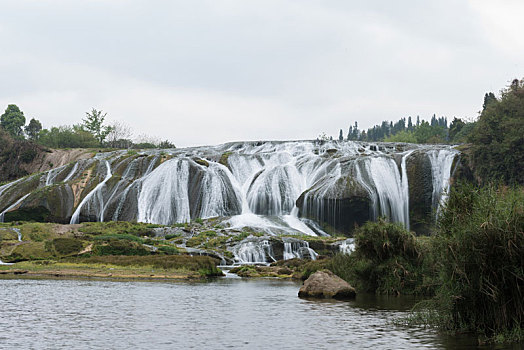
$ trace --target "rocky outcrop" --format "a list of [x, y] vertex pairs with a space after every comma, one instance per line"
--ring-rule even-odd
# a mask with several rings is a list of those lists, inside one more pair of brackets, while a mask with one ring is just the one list
[[56, 150], [51, 150], [44, 147], [33, 142], [25, 140], [16, 140], [0, 129], [0, 182], [15, 180], [29, 174], [46, 171], [51, 169], [56, 168], [77, 160], [90, 158], [94, 155], [91, 151], [84, 149]]
[[300, 208], [300, 216], [311, 219], [321, 224], [326, 232], [331, 233], [335, 233], [339, 232], [348, 233], [352, 232], [356, 226], [359, 226], [370, 219], [371, 205], [369, 194], [363, 186], [352, 176], [341, 177], [333, 182], [318, 182], [313, 187], [301, 194], [296, 203], [297, 207]]
[[433, 223], [432, 206], [432, 200], [433, 184], [431, 163], [426, 153], [419, 151], [414, 151], [406, 161], [406, 168], [408, 177], [409, 189], [410, 226], [412, 230], [420, 234], [428, 234], [430, 225]]
[[355, 289], [352, 287], [345, 281], [328, 270], [322, 270], [314, 273], [306, 280], [297, 295], [302, 298], [322, 298], [345, 299], [350, 299], [355, 298], [356, 294]]

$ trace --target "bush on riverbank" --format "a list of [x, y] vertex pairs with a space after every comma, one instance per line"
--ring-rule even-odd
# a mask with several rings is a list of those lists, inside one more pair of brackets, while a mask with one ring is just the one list
[[432, 279], [433, 271], [430, 266], [431, 264], [424, 260], [429, 257], [428, 250], [428, 245], [425, 238], [418, 238], [412, 233], [404, 229], [401, 225], [381, 219], [377, 222], [368, 222], [358, 229], [355, 234], [355, 252], [349, 256], [342, 254], [337, 255], [330, 261], [328, 268], [336, 274], [347, 281], [360, 291], [382, 294], [430, 294], [432, 290]]
[[439, 232], [434, 239], [436, 258], [438, 265], [440, 286], [435, 299], [435, 305], [440, 316], [441, 326], [453, 330], [480, 331], [489, 336], [502, 333], [522, 334], [524, 319], [524, 191], [520, 188], [511, 188], [491, 185], [481, 188], [463, 184], [453, 187], [446, 209], [439, 222]]

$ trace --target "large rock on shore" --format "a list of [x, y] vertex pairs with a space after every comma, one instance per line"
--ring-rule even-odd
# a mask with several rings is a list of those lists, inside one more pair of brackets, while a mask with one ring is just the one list
[[306, 297], [317, 298], [350, 299], [355, 298], [356, 294], [355, 289], [345, 281], [328, 270], [322, 270], [314, 273], [305, 281], [299, 291], [298, 296], [302, 298]]

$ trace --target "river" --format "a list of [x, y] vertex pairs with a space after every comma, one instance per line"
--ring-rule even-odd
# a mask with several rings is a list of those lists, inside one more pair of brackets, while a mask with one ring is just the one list
[[295, 282], [269, 279], [256, 279], [222, 278], [206, 282], [164, 282], [44, 279], [0, 279], [1, 302], [0, 313], [0, 349], [178, 349], [182, 348], [297, 349], [416, 349], [470, 349], [475, 343], [475, 339], [444, 336], [431, 329], [401, 327], [391, 324], [392, 320], [405, 314], [414, 302], [409, 299], [359, 296], [353, 302], [300, 300], [297, 295], [300, 284]]

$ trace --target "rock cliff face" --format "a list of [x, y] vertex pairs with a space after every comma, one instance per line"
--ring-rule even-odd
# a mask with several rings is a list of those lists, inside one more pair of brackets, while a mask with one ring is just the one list
[[453, 160], [459, 152], [447, 146], [421, 146], [405, 144], [380, 143], [295, 141], [291, 142], [240, 142], [211, 147], [200, 147], [171, 150], [153, 150], [140, 153], [121, 151], [99, 154], [92, 158], [80, 160], [0, 186], [0, 219], [11, 220], [29, 219], [37, 211], [39, 219], [60, 222], [124, 220], [164, 224], [182, 223], [199, 218], [222, 217], [225, 226], [241, 229], [251, 228], [255, 231], [269, 234], [296, 233], [319, 235], [336, 232], [350, 234], [356, 225], [384, 216], [422, 233], [434, 218], [449, 182]]
[[23, 140], [15, 140], [2, 130], [0, 130], [0, 183], [7, 181], [12, 181], [34, 173], [48, 171], [54, 168], [60, 167], [71, 162], [92, 157], [93, 153], [87, 150], [82, 149], [62, 150], [51, 150], [29, 141]]

